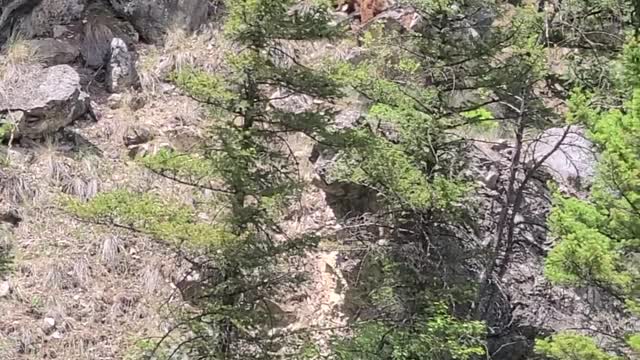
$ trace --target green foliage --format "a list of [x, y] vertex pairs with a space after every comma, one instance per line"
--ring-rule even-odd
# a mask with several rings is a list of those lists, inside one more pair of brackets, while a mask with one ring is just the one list
[[338, 341], [335, 348], [337, 359], [344, 360], [405, 360], [416, 359], [433, 360], [442, 359], [465, 360], [484, 355], [485, 349], [483, 345], [485, 333], [484, 325], [480, 322], [458, 320], [447, 314], [446, 307], [436, 304], [435, 310], [431, 316], [417, 319], [408, 327], [400, 327], [393, 324], [387, 324], [381, 321], [376, 321], [362, 325], [357, 331], [357, 335], [352, 339]]
[[536, 340], [536, 351], [552, 359], [559, 360], [617, 360], [619, 357], [611, 355], [605, 352], [598, 347], [593, 339], [587, 336], [571, 333], [560, 333], [548, 339], [540, 340]]
[[[559, 240], [546, 258], [545, 273], [552, 282], [565, 285], [598, 287], [625, 304], [631, 316], [635, 316], [639, 313], [637, 304], [640, 275], [638, 264], [633, 260], [640, 247], [640, 91], [635, 90], [623, 109], [601, 110], [591, 104], [591, 97], [577, 90], [571, 98], [569, 120], [573, 123], [586, 124], [589, 129], [589, 137], [597, 144], [600, 154], [596, 178], [587, 199], [564, 198], [556, 194], [549, 220], [551, 231]], [[540, 341], [537, 347], [540, 352], [555, 359], [618, 359], [598, 349], [591, 338], [573, 334], [559, 334], [548, 340]], [[623, 50], [622, 58], [624, 83], [620, 85], [622, 89], [634, 87], [640, 74], [637, 69], [637, 46], [633, 40]], [[620, 347], [637, 348], [637, 334], [622, 334], [627, 336], [627, 343], [620, 341]]]
[[353, 134], [357, 146], [351, 146], [344, 154], [334, 172], [333, 176], [338, 180], [347, 181], [379, 189], [382, 196], [389, 198], [390, 202], [417, 209], [434, 208], [445, 208], [459, 200], [465, 190], [464, 186], [451, 182], [441, 176], [435, 175], [431, 182], [424, 173], [415, 165], [401, 146], [393, 144], [380, 137], [372, 136], [365, 131], [360, 131]]
[[549, 220], [553, 233], [563, 239], [548, 255], [546, 263], [546, 275], [555, 283], [574, 285], [610, 284], [619, 289], [627, 288], [631, 279], [620, 267], [620, 255], [617, 251], [615, 242], [604, 234], [600, 233], [598, 229], [606, 224], [606, 215], [599, 212], [594, 206], [580, 200], [572, 198], [563, 199], [558, 197], [554, 205], [554, 210], [551, 214]]
[[636, 353], [640, 354], [640, 334], [635, 334], [629, 335], [626, 341], [629, 347]]
[[233, 235], [222, 226], [216, 226], [199, 222], [197, 216], [192, 209], [158, 197], [151, 194], [134, 193], [124, 190], [116, 190], [99, 194], [88, 202], [84, 202], [74, 199], [67, 200], [66, 205], [68, 211], [83, 219], [101, 223], [109, 223], [131, 228], [137, 231], [144, 232], [163, 240], [202, 247], [209, 247], [217, 249], [239, 239], [237, 235]]
[[598, 175], [588, 201], [557, 198], [549, 220], [552, 232], [562, 239], [547, 257], [546, 273], [553, 281], [564, 284], [585, 285], [595, 285], [606, 288], [620, 295], [629, 296], [633, 294], [638, 280], [638, 273], [634, 265], [626, 261], [627, 254], [638, 250], [640, 243], [640, 145], [640, 93], [636, 92], [623, 113], [618, 110], [613, 110], [599, 114], [585, 106], [583, 97], [578, 96], [581, 116], [576, 117], [591, 126], [590, 136], [599, 146], [602, 152], [598, 168]]
[[0, 138], [7, 138], [12, 132], [15, 128], [15, 124], [9, 123], [1, 123], [3, 119], [1, 117], [0, 119]]
[[305, 11], [293, 10], [294, 0], [233, 0], [227, 2], [229, 15], [225, 25], [226, 33], [236, 41], [263, 48], [267, 42], [274, 40], [311, 40], [331, 38], [340, 34], [339, 28], [329, 26], [331, 18], [325, 4], [318, 3]]

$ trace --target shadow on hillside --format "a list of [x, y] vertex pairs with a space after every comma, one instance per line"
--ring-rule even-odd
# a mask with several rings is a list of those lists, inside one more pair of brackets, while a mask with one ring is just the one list
[[53, 134], [48, 135], [45, 139], [39, 139], [21, 138], [18, 142], [19, 146], [24, 149], [32, 149], [44, 146], [54, 146], [58, 152], [70, 157], [77, 157], [77, 155], [90, 155], [99, 157], [103, 157], [103, 151], [82, 135], [72, 129], [67, 129], [65, 128]]

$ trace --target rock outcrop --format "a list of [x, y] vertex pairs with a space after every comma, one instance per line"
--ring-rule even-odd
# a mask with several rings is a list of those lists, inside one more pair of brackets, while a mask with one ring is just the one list
[[0, 88], [7, 89], [0, 97], [0, 118], [13, 120], [15, 127], [15, 136], [38, 137], [50, 132], [54, 132], [69, 124], [89, 112], [90, 104], [88, 94], [82, 91], [80, 85], [80, 76], [74, 69], [67, 65], [57, 65], [45, 69], [35, 66], [27, 66], [15, 71], [20, 73], [19, 81], [15, 81], [5, 88], [5, 84], [0, 84]]
[[26, 16], [29, 16], [35, 7], [40, 4], [43, 0], [0, 0], [0, 47], [10, 38], [15, 28], [19, 26]]
[[96, 69], [106, 65], [110, 55], [112, 39], [116, 38], [121, 38], [129, 49], [138, 41], [138, 35], [131, 25], [117, 18], [112, 10], [100, 4], [95, 4], [88, 7], [87, 12], [87, 17], [82, 32], [82, 38], [81, 53], [87, 67]]
[[[557, 181], [563, 185], [574, 187], [578, 190], [582, 190], [591, 184], [595, 172], [595, 168], [597, 161], [594, 145], [586, 138], [584, 129], [575, 126], [568, 128], [551, 128], [546, 130], [537, 137], [536, 141], [529, 146], [529, 151], [534, 160], [539, 161], [544, 159], [548, 153], [553, 153], [544, 160], [544, 165]], [[557, 145], [557, 150], [552, 152]]]
[[130, 21], [139, 33], [142, 39], [148, 42], [159, 43], [163, 41], [164, 37], [168, 30], [175, 27], [190, 31], [195, 31], [206, 22], [208, 15], [209, 1], [205, 0], [110, 0], [113, 7], [118, 14]]
[[63, 25], [80, 19], [85, 8], [87, 0], [0, 0], [0, 46], [10, 37], [12, 33], [17, 33], [26, 38], [30, 38], [48, 36], [52, 36], [54, 27], [58, 25]]
[[24, 38], [44, 37], [49, 37], [53, 36], [53, 30], [56, 25], [65, 25], [81, 19], [88, 0], [41, 0], [38, 5], [34, 7], [32, 11], [20, 22], [16, 29]]
[[47, 39], [31, 40], [27, 42], [27, 46], [32, 50], [37, 61], [50, 66], [55, 65], [66, 64], [74, 62], [79, 57], [79, 47], [67, 41], [52, 39]]

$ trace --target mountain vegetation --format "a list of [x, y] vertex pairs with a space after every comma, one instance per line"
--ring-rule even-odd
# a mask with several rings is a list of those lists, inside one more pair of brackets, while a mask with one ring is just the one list
[[[71, 101], [16, 91], [40, 65], [12, 62], [11, 48], [29, 46], [13, 37], [16, 29], [34, 29], [36, 15], [17, 22], [25, 3], [0, 0], [0, 40], [8, 38], [0, 64], [0, 115], [8, 157], [1, 178], [3, 202], [22, 211], [6, 213], [0, 233], [0, 275], [7, 280], [20, 273], [42, 276], [20, 267], [31, 242], [12, 239], [30, 220], [44, 197], [10, 175], [16, 151], [41, 151], [29, 164], [42, 164], [56, 216], [73, 221], [74, 240], [108, 233], [99, 256], [108, 274], [126, 276], [140, 259], [135, 246], [116, 239], [130, 237], [135, 245], [149, 238], [148, 256], [160, 256], [160, 263], [178, 262], [169, 274], [172, 291], [151, 290], [162, 325], [151, 325], [129, 345], [103, 358], [152, 359], [220, 359], [453, 360], [498, 359], [609, 360], [640, 359], [640, 4], [622, 0], [509, 1], [489, 0], [409, 0], [338, 3], [321, 0], [232, 0], [204, 5], [211, 13], [200, 27], [164, 28], [168, 20], [107, 2], [115, 23], [130, 22], [140, 38], [122, 40], [115, 30], [104, 46], [110, 60], [69, 83]], [[195, 107], [170, 117], [181, 123], [177, 135], [184, 135], [191, 115], [194, 135], [185, 141], [144, 146], [176, 128], [150, 129], [116, 123], [105, 137], [123, 139], [129, 153], [107, 158], [111, 143], [86, 145], [65, 130], [106, 125], [83, 94], [94, 98], [124, 83], [130, 92], [106, 99], [108, 111], [125, 108], [124, 117], [139, 119], [141, 113], [189, 103]], [[58, 325], [65, 316], [53, 316], [3, 279], [0, 296], [30, 308], [24, 312], [43, 320], [41, 339], [61, 339], [75, 327]], [[0, 340], [0, 356], [31, 359], [50, 357], [23, 334], [14, 346]], [[43, 278], [61, 291], [78, 288], [90, 293], [76, 262], [71, 271], [50, 272]], [[71, 143], [76, 154], [63, 161], [41, 144], [55, 137]], [[110, 310], [126, 318], [139, 298], [115, 296]], [[121, 161], [122, 178], [94, 169]], [[12, 341], [10, 326], [0, 322], [0, 334]], [[80, 110], [97, 124], [78, 125]], [[135, 45], [138, 41], [155, 42], [161, 33], [166, 43]], [[90, 351], [68, 357], [100, 358]], [[152, 277], [146, 269], [142, 280], [148, 288]], [[63, 285], [67, 272], [76, 285]], [[141, 56], [128, 53], [131, 43]], [[112, 176], [99, 187], [96, 179]], [[77, 319], [76, 327], [89, 326]]]

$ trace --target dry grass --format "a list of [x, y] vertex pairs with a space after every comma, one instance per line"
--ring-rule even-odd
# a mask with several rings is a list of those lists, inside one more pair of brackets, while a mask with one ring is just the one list
[[223, 65], [226, 50], [231, 49], [231, 45], [226, 41], [219, 30], [214, 28], [209, 28], [194, 35], [189, 34], [181, 28], [177, 27], [167, 32], [163, 48], [159, 49], [154, 47], [143, 49], [137, 67], [140, 78], [143, 93], [155, 96], [159, 95], [161, 83], [165, 80], [172, 71], [179, 71], [186, 68], [194, 67], [212, 71], [219, 71]]
[[52, 137], [46, 137], [42, 143], [37, 143], [34, 150], [35, 154], [35, 163], [43, 167], [45, 174], [51, 185], [56, 186], [60, 185], [68, 181], [71, 177], [71, 169], [67, 162], [67, 158], [64, 156], [63, 151], [56, 139]]
[[96, 157], [85, 157], [78, 166], [75, 166], [73, 170], [73, 175], [68, 177], [62, 184], [62, 191], [67, 194], [74, 196], [83, 201], [91, 200], [100, 190], [101, 184], [99, 172], [99, 168], [97, 164], [98, 160]]
[[17, 65], [30, 64], [34, 62], [35, 56], [35, 49], [33, 49], [25, 39], [22, 39], [19, 35], [15, 35], [10, 38], [5, 46], [5, 51], [2, 55], [0, 63], [6, 66]]
[[117, 265], [120, 252], [123, 250], [121, 242], [119, 238], [114, 236], [115, 237], [109, 237], [105, 239], [102, 245], [101, 252], [101, 260], [109, 267], [114, 267]]
[[0, 55], [0, 104], [8, 103], [12, 96], [11, 93], [28, 74], [33, 73], [33, 68], [38, 66], [36, 63], [35, 50], [29, 46], [28, 42], [18, 36], [14, 36], [10, 38], [5, 46], [5, 50]]
[[4, 179], [2, 183], [2, 194], [4, 199], [8, 199], [13, 205], [23, 205], [30, 204], [38, 196], [38, 187], [30, 183], [30, 182], [23, 174], [10, 174], [7, 179]]
[[160, 90], [161, 78], [164, 72], [160, 62], [161, 61], [160, 52], [154, 47], [147, 50], [140, 59], [137, 65], [137, 69], [141, 87], [143, 93], [153, 95], [157, 95]]

